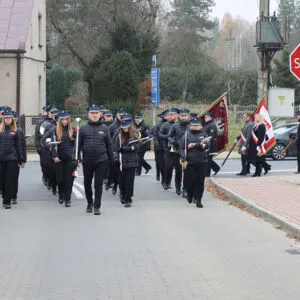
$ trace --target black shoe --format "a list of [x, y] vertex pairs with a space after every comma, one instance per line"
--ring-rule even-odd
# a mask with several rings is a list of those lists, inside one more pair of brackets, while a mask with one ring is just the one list
[[160, 182], [160, 175], [156, 175], [156, 181], [159, 182]]
[[16, 205], [17, 203], [17, 199], [16, 198], [12, 198], [11, 200], [11, 204]]
[[131, 207], [131, 203], [129, 202], [125, 202], [125, 203], [124, 207], [128, 208]]
[[49, 184], [47, 184], [47, 189], [50, 190], [52, 189], [52, 186]]
[[109, 190], [110, 187], [108, 183], [105, 184], [105, 189], [106, 191]]
[[247, 170], [247, 174], [250, 174], [251, 173], [250, 170]]
[[11, 204], [7, 204], [3, 207], [6, 209], [11, 209]]
[[201, 202], [202, 201], [197, 201], [196, 207], [199, 208], [203, 208], [203, 206]]
[[120, 193], [119, 197], [121, 204], [125, 204], [126, 200], [125, 202], [124, 196]]
[[136, 176], [141, 176], [141, 173], [140, 172], [136, 172], [135, 175]]
[[56, 189], [52, 189], [52, 194], [55, 196], [57, 193]]
[[164, 190], [168, 190], [169, 189], [169, 185], [165, 184], [163, 184], [163, 186]]
[[92, 205], [89, 204], [86, 209], [87, 214], [88, 213], [92, 213], [93, 211], [93, 209]]
[[271, 169], [271, 165], [267, 165], [264, 169], [265, 170], [264, 175], [266, 175]]
[[148, 167], [150, 168], [146, 169], [145, 174], [149, 174], [148, 173], [152, 168], [153, 167]]
[[183, 189], [182, 193], [182, 197], [185, 198], [187, 198], [187, 193], [185, 189]]
[[66, 201], [65, 203], [65, 207], [70, 207], [71, 206], [71, 202], [70, 201]]
[[100, 209], [101, 208], [94, 208], [94, 215], [100, 215], [101, 214]]
[[246, 176], [247, 174], [247, 172], [243, 172], [242, 170], [242, 172], [235, 174], [238, 176]]
[[300, 171], [296, 171], [298, 172], [294, 172], [294, 174], [300, 174]]
[[114, 196], [117, 192], [117, 185], [115, 184], [112, 189], [112, 193]]
[[187, 200], [190, 205], [193, 201], [193, 197], [189, 197], [188, 195]]
[[63, 197], [64, 196], [60, 195], [58, 200], [59, 204], [63, 204], [64, 202]]
[[177, 195], [181, 195], [181, 188], [176, 188], [176, 193]]

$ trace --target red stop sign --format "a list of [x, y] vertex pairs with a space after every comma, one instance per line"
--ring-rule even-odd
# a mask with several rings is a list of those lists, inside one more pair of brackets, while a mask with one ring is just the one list
[[291, 54], [290, 57], [290, 71], [299, 81], [300, 79], [300, 43], [294, 50]]

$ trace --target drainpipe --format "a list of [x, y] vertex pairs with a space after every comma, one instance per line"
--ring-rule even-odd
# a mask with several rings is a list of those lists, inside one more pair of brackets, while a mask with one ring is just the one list
[[18, 52], [16, 57], [17, 61], [17, 66], [16, 83], [16, 111], [19, 115], [20, 113], [20, 109], [21, 95], [21, 54]]

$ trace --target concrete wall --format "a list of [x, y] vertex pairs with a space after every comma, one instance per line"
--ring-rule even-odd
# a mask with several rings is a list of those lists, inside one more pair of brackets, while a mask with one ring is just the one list
[[21, 69], [21, 97], [20, 114], [39, 114], [46, 103], [46, 4], [45, 0], [35, 0], [34, 2], [30, 27], [27, 38], [26, 49], [26, 53], [23, 55]]
[[0, 106], [7, 105], [13, 108], [14, 110], [16, 107], [16, 60], [15, 55], [5, 55], [1, 54], [0, 57]]

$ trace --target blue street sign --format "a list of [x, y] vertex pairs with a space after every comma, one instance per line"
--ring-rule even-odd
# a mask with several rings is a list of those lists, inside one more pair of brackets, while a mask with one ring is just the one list
[[161, 105], [160, 104], [160, 69], [158, 68], [152, 68], [151, 71], [151, 95], [152, 105], [157, 106]]

